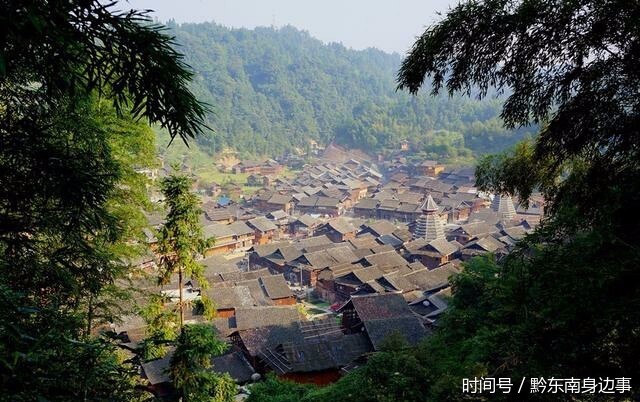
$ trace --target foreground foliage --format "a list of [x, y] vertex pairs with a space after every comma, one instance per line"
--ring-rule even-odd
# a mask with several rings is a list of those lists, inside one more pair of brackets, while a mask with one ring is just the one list
[[212, 358], [222, 354], [228, 349], [228, 344], [218, 339], [215, 329], [209, 324], [192, 324], [185, 326], [176, 343], [176, 349], [171, 360], [171, 369], [170, 373], [175, 386], [180, 392], [184, 401], [201, 402], [232, 402], [237, 392], [236, 382], [226, 373], [221, 375], [212, 371]]
[[0, 202], [0, 314], [0, 386], [2, 398], [14, 401], [49, 400], [134, 400], [141, 396], [135, 385], [137, 373], [109, 341], [95, 336], [95, 327], [120, 315], [120, 306], [131, 304], [123, 286], [130, 270], [129, 263], [140, 251], [135, 242], [141, 238], [141, 209], [146, 203], [144, 178], [133, 170], [146, 164], [153, 151], [153, 133], [139, 121], [140, 117], [162, 126], [185, 140], [202, 130], [204, 108], [186, 88], [191, 74], [172, 47], [172, 40], [140, 12], [114, 13], [113, 5], [95, 1], [32, 1], [7, 1], [0, 3]]

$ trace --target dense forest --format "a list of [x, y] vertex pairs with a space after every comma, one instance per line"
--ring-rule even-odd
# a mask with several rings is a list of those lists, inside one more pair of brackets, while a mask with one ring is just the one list
[[428, 93], [414, 96], [396, 90], [395, 77], [402, 59], [399, 54], [388, 54], [375, 49], [356, 51], [335, 43], [326, 44], [295, 28], [288, 26], [281, 28], [231, 29], [212, 23], [178, 25], [168, 22], [186, 62], [196, 71], [192, 87], [195, 94], [202, 100], [214, 106], [209, 125], [214, 128], [198, 139], [199, 145], [212, 154], [226, 147], [234, 148], [247, 155], [277, 155], [295, 148], [304, 153], [310, 139], [326, 144], [334, 139], [341, 144], [373, 151], [397, 148], [400, 140], [407, 139], [416, 145], [416, 150], [433, 157], [464, 157], [502, 150], [535, 131], [531, 129], [508, 130], [504, 128], [499, 116], [503, 100], [493, 95], [480, 100], [459, 95], [430, 97]]

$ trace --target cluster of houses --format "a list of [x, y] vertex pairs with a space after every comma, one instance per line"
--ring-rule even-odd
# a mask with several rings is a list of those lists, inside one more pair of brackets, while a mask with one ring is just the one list
[[[498, 259], [507, 254], [519, 240], [535, 228], [542, 214], [543, 200], [534, 197], [528, 208], [522, 208], [510, 197], [484, 194], [475, 189], [472, 169], [448, 169], [430, 160], [414, 167], [395, 166], [383, 176], [370, 163], [350, 160], [343, 163], [324, 161], [308, 167], [292, 180], [276, 179], [241, 206], [225, 200], [203, 204], [202, 224], [205, 236], [215, 241], [204, 254], [205, 275], [211, 286], [202, 289], [195, 280], [186, 280], [183, 294], [194, 300], [205, 295], [214, 302], [217, 314], [210, 322], [232, 347], [228, 353], [214, 361], [213, 370], [229, 373], [240, 385], [256, 379], [255, 374], [269, 371], [296, 381], [326, 384], [359, 365], [379, 349], [384, 339], [392, 334], [399, 334], [412, 344], [418, 342], [435, 328], [450, 295], [449, 279], [462, 269], [461, 263], [475, 256], [490, 253]], [[142, 363], [142, 373], [157, 396], [172, 390], [164, 370], [170, 361], [166, 358]], [[123, 339], [133, 345], [141, 341], [144, 331], [139, 320], [117, 328]], [[150, 284], [147, 288], [174, 297], [179, 293], [175, 281], [160, 289]], [[321, 300], [330, 306], [313, 315], [308, 313], [310, 299]], [[186, 317], [193, 322], [206, 321], [195, 309]], [[152, 250], [155, 238], [149, 229], [147, 238]], [[151, 226], [158, 225], [162, 219], [150, 219]]]

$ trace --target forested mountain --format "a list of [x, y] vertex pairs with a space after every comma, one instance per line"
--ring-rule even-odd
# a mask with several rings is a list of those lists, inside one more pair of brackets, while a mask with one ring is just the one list
[[178, 25], [168, 22], [185, 60], [197, 73], [193, 84], [194, 92], [213, 107], [209, 125], [215, 130], [199, 138], [200, 145], [212, 154], [226, 147], [233, 147], [246, 154], [276, 155], [293, 148], [304, 150], [310, 138], [325, 144], [335, 138], [338, 143], [374, 151], [395, 148], [401, 139], [408, 139], [433, 156], [453, 157], [497, 151], [516, 142], [532, 130], [505, 130], [499, 117], [502, 100], [492, 96], [480, 101], [458, 95], [431, 97], [426, 94], [415, 96], [396, 91], [395, 79], [402, 56], [371, 49], [360, 51], [348, 49], [340, 44], [326, 44], [293, 27], [244, 29], [231, 29], [212, 23]]

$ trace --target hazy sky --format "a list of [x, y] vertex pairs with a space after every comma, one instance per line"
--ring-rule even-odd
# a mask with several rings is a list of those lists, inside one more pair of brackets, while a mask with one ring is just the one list
[[457, 4], [459, 0], [267, 0], [120, 0], [120, 8], [152, 9], [156, 11], [152, 14], [162, 22], [172, 18], [179, 22], [196, 22], [213, 21], [227, 26], [252, 28], [256, 26], [281, 26], [289, 24], [301, 29], [309, 31], [311, 35], [326, 42], [342, 42], [345, 46], [359, 49], [374, 47], [391, 52], [405, 53], [410, 48], [416, 37], [422, 33], [427, 25], [438, 19], [437, 12], [446, 12], [449, 6]]

